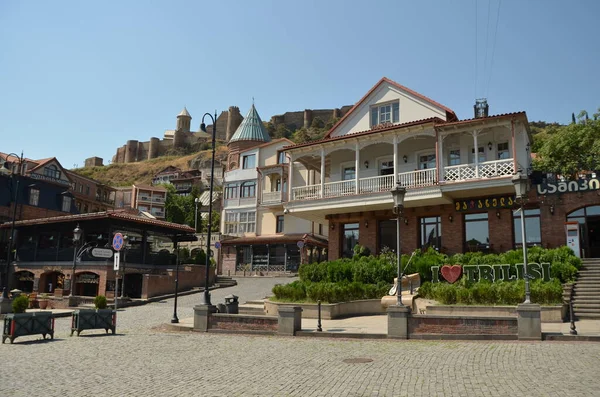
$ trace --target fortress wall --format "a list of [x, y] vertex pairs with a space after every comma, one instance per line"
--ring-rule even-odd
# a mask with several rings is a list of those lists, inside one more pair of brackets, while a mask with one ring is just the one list
[[151, 142], [148, 141], [144, 142], [138, 142], [137, 159], [137, 161], [147, 160], [148, 156], [150, 144], [150, 143]]
[[147, 158], [150, 159], [156, 158], [159, 156], [160, 142], [159, 138], [153, 137], [150, 140], [149, 145], [148, 154]]
[[124, 162], [127, 163], [135, 162], [137, 157], [138, 141], [136, 140], [128, 140], [125, 146], [125, 157]]

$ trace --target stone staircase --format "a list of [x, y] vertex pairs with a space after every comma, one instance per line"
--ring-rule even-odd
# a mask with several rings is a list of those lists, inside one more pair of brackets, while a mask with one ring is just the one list
[[229, 287], [237, 285], [237, 282], [230, 277], [223, 276], [219, 275], [217, 275], [215, 280], [215, 284], [219, 284], [220, 287], [223, 288]]
[[579, 270], [577, 280], [574, 287], [573, 300], [573, 309], [575, 318], [580, 319], [591, 319], [600, 320], [600, 259], [583, 259], [583, 264], [581, 269]]

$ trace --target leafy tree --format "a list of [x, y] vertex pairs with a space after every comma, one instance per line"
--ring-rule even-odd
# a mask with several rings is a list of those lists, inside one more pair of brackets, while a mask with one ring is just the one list
[[[220, 213], [216, 211], [212, 211], [212, 217], [211, 221], [212, 223], [211, 232], [219, 232], [220, 228]], [[208, 218], [204, 218], [202, 223], [200, 226], [200, 232], [203, 233], [207, 233], [208, 231], [207, 225], [208, 221]], [[200, 222], [200, 215], [199, 217], [199, 224]]]
[[546, 129], [544, 139], [537, 151], [538, 156], [534, 161], [534, 168], [538, 170], [555, 173], [571, 179], [576, 179], [579, 172], [597, 170], [600, 165], [600, 120], [592, 120], [586, 118], [587, 112], [581, 112], [578, 122], [563, 126], [551, 126]]
[[290, 137], [292, 133], [285, 124], [279, 124], [275, 129], [274, 133], [274, 137], [277, 138], [288, 138]]

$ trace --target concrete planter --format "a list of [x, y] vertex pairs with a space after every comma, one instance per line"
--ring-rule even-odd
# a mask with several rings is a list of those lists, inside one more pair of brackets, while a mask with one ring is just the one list
[[[462, 306], [456, 305], [443, 306], [431, 305], [426, 307], [426, 315], [460, 316], [463, 317], [517, 317], [517, 306], [474, 306], [466, 305]], [[547, 323], [558, 323], [563, 321], [562, 309], [562, 305], [554, 306], [541, 306], [541, 321]]]
[[116, 311], [108, 309], [96, 310], [90, 309], [88, 310], [77, 310], [73, 312], [72, 317], [71, 337], [75, 331], [79, 337], [81, 331], [92, 329], [104, 329], [107, 334], [110, 329], [113, 335], [116, 333]]
[[[327, 320], [344, 317], [368, 315], [377, 315], [386, 313], [386, 309], [382, 305], [380, 299], [373, 299], [369, 300], [362, 300], [321, 305], [321, 318]], [[271, 316], [279, 316], [279, 307], [300, 307], [302, 310], [302, 318], [318, 318], [318, 313], [317, 304], [299, 303], [282, 303], [269, 301], [265, 301], [265, 314]]]
[[32, 313], [13, 313], [5, 315], [2, 339], [2, 343], [4, 344], [6, 339], [10, 339], [11, 345], [15, 339], [20, 336], [34, 335], [41, 334], [45, 340], [47, 334], [53, 339], [54, 333], [54, 318], [52, 312], [36, 312]]

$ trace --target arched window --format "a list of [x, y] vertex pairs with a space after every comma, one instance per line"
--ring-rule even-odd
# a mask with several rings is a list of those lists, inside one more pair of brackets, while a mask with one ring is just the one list
[[51, 165], [49, 166], [44, 168], [44, 175], [50, 177], [57, 179], [60, 179], [61, 173], [58, 169], [56, 165]]
[[248, 198], [255, 197], [256, 195], [256, 182], [254, 181], [249, 181], [242, 183], [240, 190], [240, 197], [244, 198]]

